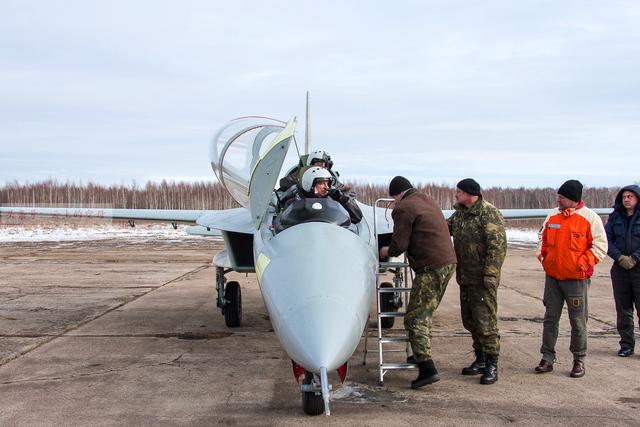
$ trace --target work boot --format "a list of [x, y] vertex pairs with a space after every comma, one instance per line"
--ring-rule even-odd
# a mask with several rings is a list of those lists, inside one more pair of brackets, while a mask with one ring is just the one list
[[542, 359], [539, 364], [539, 365], [535, 367], [535, 372], [538, 373], [545, 373], [552, 372], [553, 370], [553, 363], [546, 361], [548, 360]]
[[486, 355], [486, 366], [483, 372], [483, 374], [480, 380], [481, 384], [487, 385], [495, 383], [498, 379], [498, 359], [497, 355]]
[[575, 378], [579, 378], [584, 376], [585, 374], [585, 366], [583, 361], [579, 360], [574, 360], [574, 363], [573, 368], [570, 374], [571, 377]]
[[482, 374], [484, 371], [486, 366], [486, 362], [484, 353], [480, 352], [476, 352], [476, 358], [469, 367], [463, 367], [461, 374], [464, 375], [475, 375]]
[[620, 357], [628, 357], [634, 354], [634, 350], [631, 348], [624, 348], [624, 347], [620, 349], [617, 354]]
[[419, 375], [415, 380], [411, 382], [411, 388], [416, 389], [432, 383], [434, 383], [440, 380], [439, 376], [432, 359], [430, 359], [422, 362], [418, 362], [419, 371]]

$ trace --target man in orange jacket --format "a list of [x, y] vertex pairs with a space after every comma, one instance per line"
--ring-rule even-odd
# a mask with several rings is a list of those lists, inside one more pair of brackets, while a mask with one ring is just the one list
[[557, 339], [559, 321], [566, 301], [571, 327], [571, 335], [570, 350], [573, 354], [574, 361], [570, 376], [575, 378], [584, 376], [585, 372], [584, 360], [587, 352], [587, 343], [588, 289], [595, 265], [605, 257], [607, 252], [607, 239], [602, 221], [596, 213], [586, 207], [582, 199], [582, 184], [576, 180], [568, 180], [559, 188], [557, 197], [558, 209], [551, 212], [547, 217], [539, 233], [538, 257], [546, 273], [544, 295], [545, 314], [543, 324], [542, 359], [535, 369], [537, 373], [552, 372], [555, 359], [555, 346]]

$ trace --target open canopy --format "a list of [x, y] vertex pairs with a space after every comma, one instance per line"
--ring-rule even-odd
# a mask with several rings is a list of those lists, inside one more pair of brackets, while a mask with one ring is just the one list
[[[210, 149], [210, 159], [213, 170], [219, 180], [233, 198], [243, 207], [248, 207], [249, 201], [249, 186], [252, 175], [258, 161], [264, 156], [271, 146], [278, 134], [284, 130], [287, 124], [286, 122], [265, 117], [253, 116], [248, 116], [232, 120], [220, 129], [213, 139]], [[294, 152], [289, 157], [295, 158]], [[278, 176], [281, 171], [274, 171]]]

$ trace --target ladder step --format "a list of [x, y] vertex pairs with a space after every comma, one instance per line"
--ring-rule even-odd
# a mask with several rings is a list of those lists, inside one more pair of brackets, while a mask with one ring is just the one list
[[401, 317], [405, 316], [406, 313], [404, 312], [380, 312], [378, 315], [378, 317]]
[[382, 369], [414, 369], [418, 367], [418, 365], [417, 364], [409, 363], [384, 363], [379, 367]]
[[412, 288], [402, 287], [392, 287], [394, 288], [388, 287], [379, 287], [377, 288], [380, 293], [385, 293], [404, 292], [410, 292]]
[[408, 342], [409, 338], [406, 336], [388, 336], [390, 337], [385, 337], [379, 338], [380, 342], [385, 343], [404, 342]]
[[[383, 349], [383, 353], [388, 353], [399, 352], [406, 353], [406, 349]], [[367, 352], [372, 353], [379, 353], [379, 351], [376, 347], [376, 349], [368, 349]]]
[[381, 262], [380, 261], [379, 266], [381, 269], [385, 268], [399, 268], [408, 267], [409, 265], [408, 263], [400, 262]]

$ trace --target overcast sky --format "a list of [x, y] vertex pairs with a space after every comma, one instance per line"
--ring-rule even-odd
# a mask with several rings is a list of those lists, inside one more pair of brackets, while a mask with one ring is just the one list
[[305, 90], [311, 92], [313, 146], [329, 150], [344, 180], [386, 182], [398, 173], [414, 181], [454, 184], [464, 177], [474, 177], [484, 186], [556, 186], [573, 177], [590, 186], [616, 186], [640, 181], [640, 2], [636, 1], [353, 1], [4, 1], [0, 2], [0, 182], [31, 182], [51, 178], [73, 182], [126, 183], [154, 180], [213, 180], [207, 148], [218, 127], [240, 115], [264, 115], [285, 120], [297, 115], [301, 122], [298, 141], [303, 139]]

